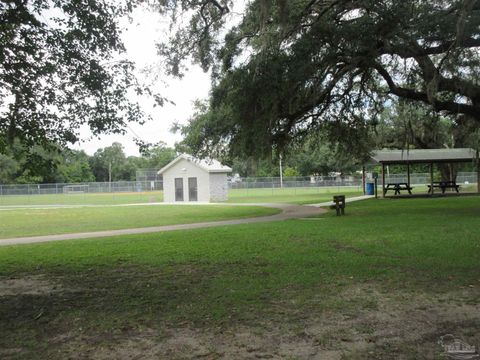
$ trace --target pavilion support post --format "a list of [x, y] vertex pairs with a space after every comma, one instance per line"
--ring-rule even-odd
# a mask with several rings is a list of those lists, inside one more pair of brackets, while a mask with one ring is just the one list
[[385, 166], [383, 162], [382, 165], [382, 198], [385, 198]]
[[433, 170], [433, 163], [430, 163], [430, 186], [431, 194], [433, 197], [434, 193], [433, 180], [434, 179]]
[[363, 193], [365, 196], [366, 192], [366, 175], [365, 166], [363, 166], [362, 169], [362, 179]]
[[480, 195], [480, 161], [479, 150], [477, 150], [476, 153], [476, 158], [477, 176], [477, 193], [479, 193]]
[[410, 163], [407, 163], [407, 179], [408, 187], [410, 187]]

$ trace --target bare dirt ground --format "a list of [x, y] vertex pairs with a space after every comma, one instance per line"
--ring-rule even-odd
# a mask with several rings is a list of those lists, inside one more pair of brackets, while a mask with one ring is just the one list
[[53, 282], [42, 275], [34, 275], [21, 278], [11, 279], [5, 279], [0, 281], [0, 297], [5, 296], [32, 295], [47, 295], [52, 294], [56, 292], [63, 291], [60, 285]]
[[[442, 299], [433, 299], [416, 295], [409, 296], [399, 294], [381, 295], [369, 289], [371, 300], [378, 302], [375, 308], [344, 313], [341, 308], [335, 312], [326, 312], [320, 316], [306, 317], [303, 321], [289, 324], [280, 324], [266, 320], [249, 326], [241, 326], [223, 331], [183, 328], [167, 329], [160, 340], [153, 330], [135, 334], [127, 339], [116, 339], [113, 344], [92, 349], [88, 356], [94, 359], [107, 359], [111, 358], [124, 359], [326, 359], [330, 360], [353, 359], [431, 359], [442, 358], [442, 348], [437, 344], [440, 336], [450, 333], [472, 344], [480, 344], [480, 306], [476, 304], [461, 304], [462, 292], [446, 294]], [[365, 289], [359, 288], [353, 290], [358, 296], [363, 297]], [[352, 296], [352, 294], [342, 294], [339, 296]]]
[[[195, 328], [188, 324], [160, 325], [154, 328], [132, 329], [100, 334], [79, 333], [73, 330], [49, 338], [47, 333], [45, 339], [58, 355], [49, 358], [88, 359], [106, 360], [111, 359], [300, 359], [434, 359], [445, 358], [438, 343], [440, 336], [450, 333], [472, 345], [480, 345], [480, 286], [457, 288], [439, 295], [430, 293], [390, 291], [379, 291], [375, 285], [358, 284], [350, 287], [338, 294], [338, 307], [334, 307], [336, 299], [330, 299], [327, 307], [320, 293], [318, 299], [312, 298], [307, 310], [303, 307], [285, 313], [285, 317], [263, 318], [254, 323], [234, 324], [217, 328]], [[0, 297], [27, 295], [53, 296], [70, 291], [41, 276], [29, 276], [24, 278], [0, 280]], [[0, 359], [22, 358], [23, 349], [16, 347], [0, 349]], [[283, 306], [280, 299], [274, 306]]]

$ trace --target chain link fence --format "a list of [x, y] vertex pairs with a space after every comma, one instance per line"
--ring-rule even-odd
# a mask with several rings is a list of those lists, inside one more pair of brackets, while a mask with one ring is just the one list
[[118, 182], [96, 182], [74, 183], [31, 184], [0, 185], [0, 206], [33, 205], [102, 204], [133, 203], [158, 202], [163, 200], [162, 192], [163, 188], [163, 181], [120, 181]]
[[[142, 203], [163, 201], [163, 181], [158, 180], [142, 181], [95, 182], [75, 183], [33, 184], [0, 185], [0, 206], [20, 205], [91, 204]], [[316, 192], [346, 189], [357, 191], [364, 191], [361, 176], [312, 176], [308, 177], [258, 177], [242, 178], [236, 177], [230, 178], [228, 183], [231, 194], [235, 193], [237, 197], [243, 195], [250, 196], [254, 191], [271, 190], [272, 194], [280, 191], [297, 193], [306, 192]], [[458, 184], [477, 184], [477, 174], [473, 172], [458, 172], [456, 180]], [[430, 173], [412, 173], [409, 178], [412, 185], [426, 185], [430, 183]], [[385, 183], [407, 182], [407, 173], [402, 174], [386, 174]], [[378, 182], [381, 186], [381, 177]]]
[[362, 181], [361, 177], [346, 176], [348, 177], [310, 176], [312, 177], [282, 177], [284, 178], [276, 177], [234, 178], [230, 179], [229, 186], [230, 189], [267, 189], [290, 188], [304, 188], [327, 187], [358, 186], [362, 186]]
[[0, 196], [19, 195], [54, 195], [63, 194], [96, 193], [113, 193], [158, 191], [163, 190], [163, 185], [162, 181], [120, 181], [118, 182], [96, 182], [74, 183], [33, 184], [24, 184], [0, 185]]
[[[339, 187], [359, 187], [363, 186], [361, 175], [357, 176], [321, 176], [299, 177], [273, 177], [232, 178], [230, 179], [229, 184], [230, 189], [267, 189], [290, 188]], [[460, 184], [473, 184], [477, 182], [477, 174], [474, 172], [458, 172], [456, 178], [456, 182]], [[410, 176], [410, 183], [413, 185], [425, 185], [430, 184], [430, 173], [412, 173]], [[399, 173], [395, 174], [385, 174], [385, 183], [396, 183], [407, 182], [408, 177], [407, 173]], [[381, 176], [379, 176], [378, 182], [381, 186]]]

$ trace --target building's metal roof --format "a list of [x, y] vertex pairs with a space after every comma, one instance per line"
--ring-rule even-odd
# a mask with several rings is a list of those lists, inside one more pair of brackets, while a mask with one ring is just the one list
[[222, 165], [218, 160], [206, 158], [207, 159], [199, 159], [187, 154], [182, 154], [175, 159], [157, 172], [158, 174], [162, 174], [167, 170], [177, 163], [182, 159], [188, 161], [202, 169], [210, 173], [229, 173], [233, 171], [230, 167]]
[[371, 157], [374, 162], [387, 164], [416, 163], [424, 163], [455, 162], [464, 162], [476, 159], [477, 155], [476, 150], [469, 148], [458, 148], [454, 149], [421, 149], [399, 150], [378, 150], [373, 152]]

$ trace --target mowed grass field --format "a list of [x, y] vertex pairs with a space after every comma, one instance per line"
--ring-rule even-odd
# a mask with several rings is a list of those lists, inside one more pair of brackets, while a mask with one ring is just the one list
[[363, 190], [359, 187], [355, 186], [353, 187], [323, 187], [301, 188], [281, 188], [259, 189], [233, 189], [229, 191], [229, 195], [228, 202], [235, 203], [281, 203], [304, 204], [311, 204], [331, 201], [334, 195], [346, 195], [347, 197], [351, 197], [363, 195]]
[[111, 206], [64, 208], [36, 208], [0, 210], [0, 241], [6, 238], [94, 231], [168, 225], [227, 220], [231, 219], [272, 215], [281, 211], [277, 209], [251, 206], [207, 205], [159, 205], [141, 206]]
[[[343, 194], [349, 197], [364, 195], [361, 186], [330, 186], [328, 187], [288, 188], [256, 188], [234, 189], [229, 189], [228, 200], [229, 203], [260, 203], [270, 202], [300, 204], [309, 204], [325, 202], [331, 200], [333, 195]], [[123, 204], [148, 203], [163, 202], [163, 191], [151, 191], [153, 192], [98, 193], [60, 194], [40, 195], [36, 194], [28, 195], [8, 195], [0, 196], [0, 207], [19, 206], [56, 205], [100, 205]], [[413, 194], [427, 194], [428, 189], [426, 185], [413, 185]], [[462, 184], [459, 192], [476, 192], [477, 189], [476, 184]], [[393, 195], [393, 191], [389, 191], [387, 195]], [[435, 192], [440, 193], [440, 189], [435, 189]], [[381, 187], [379, 187], [379, 195], [381, 195]]]
[[[28, 206], [45, 205], [99, 205], [122, 204], [147, 203], [163, 202], [163, 191], [155, 191], [153, 192], [125, 193], [92, 193], [45, 195], [16, 195], [0, 196], [0, 207], [17, 206], [30, 205]], [[294, 203], [298, 204], [317, 203], [331, 200], [333, 194], [345, 194], [348, 196], [354, 196], [364, 194], [359, 187], [327, 187], [319, 188], [289, 188], [255, 189], [230, 189], [228, 203], [248, 203], [271, 202]]]
[[85, 204], [98, 205], [119, 204], [148, 203], [159, 202], [163, 201], [163, 191], [153, 191], [151, 192], [133, 192], [111, 193], [92, 193], [52, 194], [11, 195], [6, 195], [0, 196], [0, 207], [5, 206], [40, 205], [78, 205]]
[[480, 197], [390, 200], [370, 200], [349, 204], [345, 216], [337, 217], [331, 212], [319, 218], [194, 230], [18, 246], [0, 247], [0, 358], [4, 359], [259, 359], [428, 359], [443, 358], [442, 348], [438, 344], [439, 337], [449, 333], [471, 344], [480, 344]]

